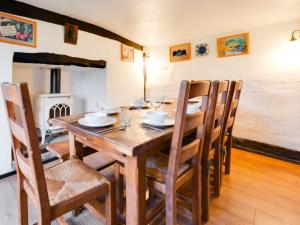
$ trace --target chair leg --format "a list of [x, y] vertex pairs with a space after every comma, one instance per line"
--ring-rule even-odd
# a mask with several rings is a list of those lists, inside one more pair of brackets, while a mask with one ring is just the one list
[[109, 185], [109, 191], [105, 197], [105, 215], [106, 225], [115, 225], [116, 223], [116, 204], [115, 194], [116, 192], [115, 188], [115, 184], [114, 182], [110, 182]]
[[225, 154], [226, 150], [225, 152], [225, 146], [223, 143], [220, 150], [221, 155], [220, 162], [220, 174], [219, 172], [220, 178], [220, 188], [222, 187], [223, 171], [223, 167], [225, 164], [225, 158], [226, 152]]
[[215, 197], [219, 197], [220, 195], [220, 168], [221, 162], [220, 164], [221, 158], [220, 147], [221, 146], [217, 145], [214, 159], [214, 163], [213, 180], [213, 194]]
[[225, 166], [225, 174], [228, 175], [230, 174], [231, 166], [231, 155], [232, 141], [232, 137], [230, 134], [229, 138], [226, 143], [226, 151]]
[[38, 225], [51, 225], [51, 220], [47, 218], [42, 216], [41, 213], [38, 215]]
[[27, 194], [23, 188], [23, 187], [19, 178], [18, 179], [18, 189], [19, 207], [19, 224], [22, 225], [28, 225], [28, 199]]
[[68, 224], [65, 220], [63, 216], [59, 217], [56, 219], [56, 220], [59, 225], [68, 225]]
[[210, 194], [210, 166], [208, 162], [204, 162], [202, 165], [202, 194], [201, 198], [202, 206], [202, 219], [205, 221], [203, 222], [208, 222], [209, 218], [209, 214]]
[[124, 177], [120, 172], [120, 165], [116, 163], [114, 166], [114, 175], [116, 190], [116, 198], [117, 210], [120, 217], [123, 214], [124, 210]]
[[166, 225], [172, 225], [177, 224], [177, 213], [176, 208], [177, 210], [176, 201], [176, 191], [175, 184], [168, 185], [167, 183], [166, 188], [167, 192], [166, 193]]
[[192, 196], [192, 224], [195, 225], [200, 225], [201, 223], [201, 167], [198, 165], [194, 165], [194, 172], [192, 180], [192, 189], [193, 187]]

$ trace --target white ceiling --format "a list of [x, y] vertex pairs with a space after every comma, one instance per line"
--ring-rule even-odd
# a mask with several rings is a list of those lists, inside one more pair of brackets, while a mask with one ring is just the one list
[[101, 26], [134, 41], [146, 46], [151, 46], [192, 40], [204, 36], [239, 30], [247, 31], [249, 28], [287, 21], [295, 20], [300, 18], [300, 0], [58, 0], [22, 0], [20, 1], [63, 14]]

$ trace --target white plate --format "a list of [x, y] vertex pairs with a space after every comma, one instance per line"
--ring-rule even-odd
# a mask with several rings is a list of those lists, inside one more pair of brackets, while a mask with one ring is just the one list
[[140, 108], [149, 107], [149, 104], [147, 103], [142, 104], [144, 105], [136, 105], [132, 103], [131, 102], [130, 107], [136, 108]]
[[170, 118], [167, 119], [163, 122], [162, 123], [155, 121], [151, 121], [148, 119], [143, 119], [142, 122], [143, 123], [153, 126], [164, 127], [169, 126], [173, 126], [175, 122], [175, 120]]
[[78, 120], [78, 123], [84, 126], [89, 127], [103, 127], [111, 125], [117, 122], [117, 119], [113, 117], [107, 117], [106, 121], [102, 122], [104, 121], [90, 121], [89, 118], [82, 118]]

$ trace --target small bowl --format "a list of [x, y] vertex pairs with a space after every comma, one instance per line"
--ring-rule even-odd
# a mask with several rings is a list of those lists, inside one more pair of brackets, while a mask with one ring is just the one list
[[114, 106], [108, 106], [104, 107], [104, 109], [105, 113], [110, 114], [114, 114], [120, 112], [120, 107]]
[[199, 112], [200, 108], [199, 110], [200, 107], [199, 104], [188, 104], [187, 109], [187, 114], [192, 114], [198, 112]]
[[168, 118], [168, 114], [167, 112], [159, 111], [151, 111], [146, 114], [148, 120], [152, 121], [153, 122], [162, 123]]
[[85, 118], [90, 117], [105, 117], [108, 115], [106, 113], [102, 112], [96, 112], [94, 113], [88, 113], [84, 115]]
[[108, 118], [107, 116], [92, 116], [88, 117], [85, 117], [85, 121], [89, 124], [101, 124], [106, 122]]

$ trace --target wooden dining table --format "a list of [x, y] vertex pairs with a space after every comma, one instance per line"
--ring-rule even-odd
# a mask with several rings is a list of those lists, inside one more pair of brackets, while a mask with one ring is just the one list
[[[146, 164], [147, 156], [158, 150], [169, 143], [172, 137], [173, 127], [169, 127], [162, 130], [162, 131], [144, 127], [141, 123], [144, 115], [149, 109], [140, 109], [138, 110], [130, 110], [132, 117], [130, 126], [123, 130], [116, 129], [105, 133], [100, 134], [102, 130], [108, 128], [92, 128], [83, 126], [78, 123], [78, 120], [84, 116], [83, 114], [63, 117], [52, 119], [52, 124], [63, 128], [69, 132], [70, 152], [70, 157], [77, 157], [82, 154], [83, 145], [90, 147], [115, 159], [124, 165], [126, 188], [126, 225], [142, 225], [146, 224]], [[174, 117], [174, 112], [175, 104], [166, 104], [161, 106], [161, 110], [167, 111], [171, 117]], [[114, 115], [119, 121], [112, 126], [118, 127], [120, 123], [119, 115]]]

